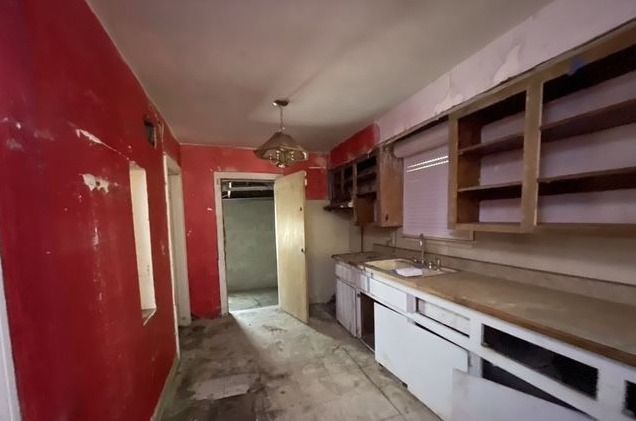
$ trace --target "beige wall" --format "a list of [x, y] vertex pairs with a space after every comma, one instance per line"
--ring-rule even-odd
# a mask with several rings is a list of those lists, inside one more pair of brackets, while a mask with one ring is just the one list
[[[474, 242], [446, 242], [430, 240], [425, 243], [428, 252], [525, 268], [598, 279], [632, 285], [636, 285], [636, 237], [617, 237], [587, 236], [572, 234], [516, 234], [476, 233]], [[402, 237], [400, 230], [387, 231], [376, 228], [365, 228], [365, 248], [369, 251], [374, 243], [384, 243], [390, 239], [396, 241], [397, 246], [412, 249], [419, 249], [418, 240]], [[359, 250], [359, 228], [350, 223], [350, 240], [354, 251]]]
[[307, 267], [308, 272], [310, 303], [321, 303], [329, 301], [335, 293], [335, 271], [334, 262], [331, 255], [348, 252], [350, 248], [348, 230], [349, 232], [349, 219], [339, 213], [325, 211], [324, 208], [329, 201], [317, 200], [307, 200], [306, 205], [306, 233]]

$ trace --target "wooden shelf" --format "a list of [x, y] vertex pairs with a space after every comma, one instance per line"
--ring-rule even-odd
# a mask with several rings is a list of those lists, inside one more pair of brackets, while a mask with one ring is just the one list
[[346, 202], [332, 203], [324, 207], [324, 209], [329, 211], [338, 210], [351, 210], [353, 209], [353, 205], [351, 201]]
[[480, 156], [520, 149], [523, 147], [524, 137], [522, 133], [517, 133], [494, 140], [462, 148], [458, 150], [459, 155], [467, 155]]
[[636, 188], [636, 167], [623, 168], [574, 174], [555, 177], [538, 178], [540, 195], [553, 195], [573, 193], [603, 191]]
[[541, 137], [543, 142], [549, 142], [594, 132], [600, 131], [627, 124], [636, 123], [636, 99], [630, 100], [608, 106], [575, 116], [555, 122], [546, 124], [541, 127]]
[[538, 223], [535, 229], [536, 232], [575, 232], [579, 234], [586, 234], [590, 235], [601, 234], [622, 237], [633, 237], [636, 233], [636, 225], [632, 224], [606, 223]]
[[362, 181], [371, 180], [376, 178], [376, 171], [373, 167], [373, 169], [366, 170], [362, 172], [358, 173], [357, 178], [358, 182]]
[[469, 231], [494, 232], [502, 232], [517, 233], [524, 232], [520, 224], [521, 223], [514, 223], [478, 222], [472, 223], [460, 223], [456, 224], [456, 230]]
[[462, 194], [468, 194], [477, 199], [482, 200], [490, 200], [512, 198], [516, 198], [521, 197], [522, 186], [521, 182], [513, 182], [511, 183], [504, 183], [488, 185], [459, 188], [458, 192]]

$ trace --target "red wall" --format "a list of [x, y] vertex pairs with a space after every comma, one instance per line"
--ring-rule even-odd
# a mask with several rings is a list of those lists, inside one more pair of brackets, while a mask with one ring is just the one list
[[[143, 115], [154, 112], [144, 92], [83, 0], [3, 0], [0, 4], [0, 192], [0, 246], [21, 409], [25, 421], [60, 420], [149, 420], [175, 355], [175, 346], [162, 159], [163, 149], [177, 156], [179, 148], [168, 132], [164, 147], [154, 150], [145, 140]], [[146, 326], [142, 326], [133, 233], [128, 171], [131, 160], [147, 169], [155, 283], [158, 311]], [[81, 174], [91, 174], [109, 181], [108, 191], [88, 188]], [[77, 134], [76, 129], [86, 130], [101, 140], [102, 145]]]
[[326, 158], [322, 155], [310, 154], [310, 160], [282, 171], [266, 161], [258, 159], [250, 149], [183, 145], [181, 149], [181, 162], [183, 174], [188, 260], [188, 271], [192, 312], [197, 316], [210, 318], [217, 317], [221, 312], [218, 264], [217, 230], [213, 180], [215, 172], [290, 173], [306, 169], [308, 182], [307, 200], [321, 200], [327, 198]]
[[369, 152], [376, 147], [379, 141], [379, 131], [377, 125], [370, 125], [356, 133], [352, 136], [342, 142], [332, 149], [329, 155], [329, 167], [332, 168], [356, 159], [356, 158]]

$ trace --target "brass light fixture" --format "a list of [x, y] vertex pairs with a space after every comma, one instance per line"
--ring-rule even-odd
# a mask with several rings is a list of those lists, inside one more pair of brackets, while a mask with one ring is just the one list
[[308, 160], [308, 152], [291, 136], [286, 133], [283, 121], [283, 108], [289, 104], [289, 101], [285, 99], [278, 99], [273, 102], [273, 105], [279, 108], [280, 116], [280, 125], [279, 130], [272, 135], [264, 144], [254, 151], [257, 157], [269, 161], [276, 166], [280, 168], [285, 168], [299, 162]]

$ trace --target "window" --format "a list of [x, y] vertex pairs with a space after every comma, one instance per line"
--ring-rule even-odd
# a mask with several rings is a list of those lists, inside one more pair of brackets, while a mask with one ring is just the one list
[[425, 237], [447, 239], [470, 239], [470, 234], [466, 232], [459, 232], [448, 229], [448, 126], [445, 122], [411, 137], [403, 141], [395, 147], [395, 155], [404, 159], [403, 171], [404, 185], [403, 207], [404, 211], [403, 232], [405, 236], [418, 236], [423, 233]]
[[149, 210], [146, 171], [137, 165], [131, 164], [130, 169], [130, 183], [135, 245], [136, 251], [137, 267], [141, 304], [142, 317], [145, 322], [153, 315], [156, 309], [152, 257], [152, 249], [149, 219]]

